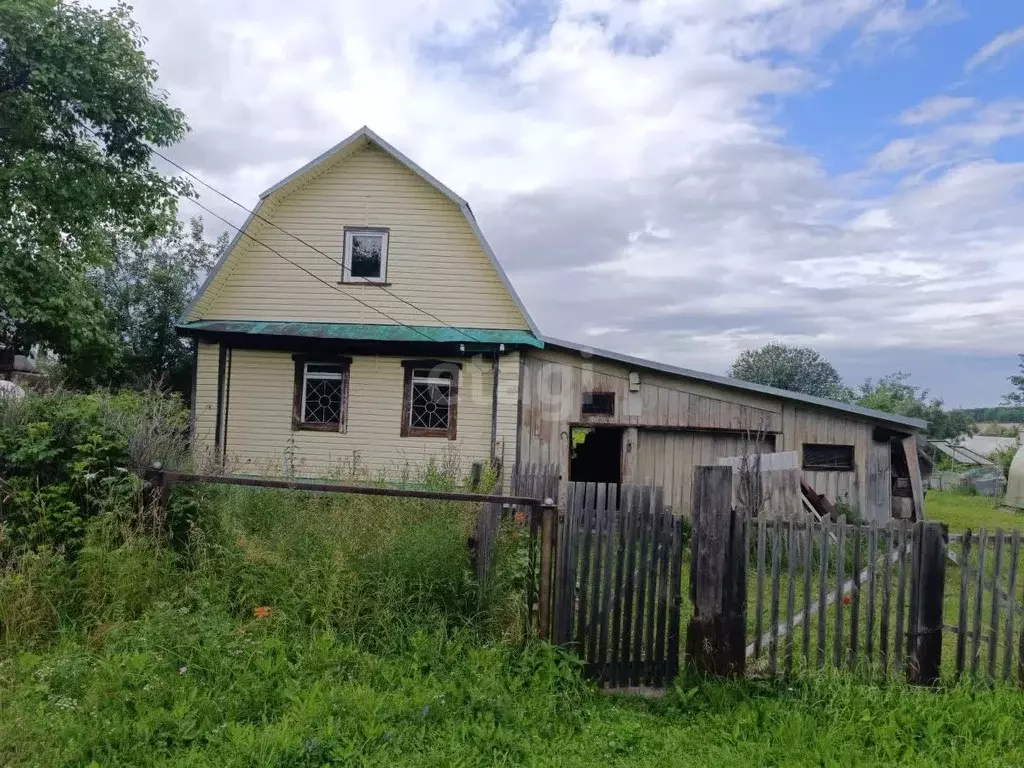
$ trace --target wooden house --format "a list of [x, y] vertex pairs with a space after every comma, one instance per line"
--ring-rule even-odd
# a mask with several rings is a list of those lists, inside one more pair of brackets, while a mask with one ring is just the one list
[[834, 501], [844, 499], [872, 519], [888, 519], [896, 478], [919, 479], [916, 457], [902, 448], [924, 422], [542, 337], [506, 276], [465, 201], [366, 127], [262, 193], [259, 203], [214, 268], [177, 328], [196, 342], [192, 429], [197, 452], [240, 473], [303, 476], [346, 474], [409, 475], [432, 461], [465, 469], [472, 461], [556, 463], [564, 480], [659, 483], [680, 513], [688, 510], [693, 467], [758, 445], [762, 451], [799, 451], [807, 482]]

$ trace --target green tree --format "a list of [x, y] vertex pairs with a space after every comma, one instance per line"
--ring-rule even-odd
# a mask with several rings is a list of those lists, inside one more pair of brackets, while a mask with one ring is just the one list
[[1018, 355], [1019, 361], [1019, 374], [1011, 375], [1008, 379], [1012, 386], [1011, 392], [1006, 395], [1003, 400], [1005, 405], [1016, 406], [1024, 406], [1024, 354]]
[[967, 434], [973, 434], [974, 422], [967, 412], [960, 410], [945, 410], [941, 399], [930, 397], [929, 391], [910, 384], [910, 374], [897, 372], [883, 377], [876, 382], [868, 379], [859, 387], [855, 401], [858, 405], [907, 417], [923, 419], [929, 422], [928, 435], [933, 438], [951, 439]]
[[770, 343], [758, 349], [744, 351], [738, 355], [728, 372], [731, 377], [764, 385], [820, 397], [842, 400], [849, 399], [849, 392], [833, 365], [813, 349], [777, 343]]
[[21, 351], [38, 342], [59, 353], [90, 349], [94, 355], [110, 347], [98, 292], [89, 277], [90, 270], [111, 265], [115, 240], [143, 242], [166, 231], [175, 217], [177, 195], [189, 188], [181, 181], [161, 175], [151, 164], [152, 146], [167, 146], [181, 139], [188, 129], [182, 113], [168, 105], [166, 95], [156, 91], [157, 69], [142, 51], [142, 37], [125, 4], [103, 11], [60, 0], [7, 0], [0, 4], [0, 347]]
[[97, 384], [114, 388], [144, 388], [156, 383], [190, 397], [192, 359], [189, 343], [175, 334], [175, 325], [196, 292], [203, 275], [210, 269], [217, 255], [227, 244], [227, 233], [213, 242], [206, 239], [201, 218], [192, 218], [187, 229], [176, 221], [168, 234], [139, 247], [129, 242], [117, 248], [114, 263], [92, 277], [106, 309], [106, 332], [117, 341], [111, 358], [99, 367], [91, 355], [70, 355], [62, 362], [66, 381], [75, 385]]

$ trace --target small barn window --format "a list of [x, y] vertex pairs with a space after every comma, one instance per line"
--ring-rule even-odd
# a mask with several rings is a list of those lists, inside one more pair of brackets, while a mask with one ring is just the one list
[[454, 440], [456, 436], [458, 365], [442, 361], [412, 360], [403, 362], [405, 377], [402, 430], [402, 436], [443, 437]]
[[615, 392], [584, 392], [582, 396], [582, 406], [581, 411], [583, 415], [601, 415], [614, 416], [615, 410]]
[[854, 447], [850, 445], [804, 444], [803, 449], [803, 469], [811, 471], [851, 471], [855, 470]]
[[386, 275], [389, 233], [387, 229], [365, 228], [345, 228], [344, 237], [344, 253], [342, 282], [351, 283], [369, 282], [374, 283], [382, 283], [386, 281]]
[[346, 414], [348, 382], [348, 359], [309, 360], [298, 355], [295, 359], [295, 400], [293, 410], [293, 428], [327, 431], [344, 431]]

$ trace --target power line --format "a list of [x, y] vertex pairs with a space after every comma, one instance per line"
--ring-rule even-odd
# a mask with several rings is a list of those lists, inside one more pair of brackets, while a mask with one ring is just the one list
[[[343, 276], [346, 270], [352, 278], [351, 268], [346, 268], [344, 261], [339, 261], [310, 243], [244, 205], [210, 184], [185, 167], [172, 160], [155, 148], [150, 148], [153, 153], [197, 182], [248, 213], [253, 217], [271, 226], [310, 249], [341, 267]], [[459, 332], [471, 341], [479, 343], [487, 343], [474, 337], [463, 329], [452, 326], [426, 310], [388, 290], [386, 286], [375, 283], [367, 283], [382, 290], [393, 298], [436, 321], [446, 327]], [[236, 227], [240, 233], [242, 229]], [[194, 201], [193, 197], [187, 198]]]
[[417, 332], [429, 341], [434, 342], [435, 340], [415, 326], [400, 322], [383, 311], [357, 298], [325, 280], [296, 262], [285, 256], [273, 248], [213, 211], [191, 196], [182, 195], [187, 199], [228, 226], [236, 230], [242, 235], [249, 238], [262, 247], [275, 254], [290, 264], [329, 288], [376, 312], [396, 324]]

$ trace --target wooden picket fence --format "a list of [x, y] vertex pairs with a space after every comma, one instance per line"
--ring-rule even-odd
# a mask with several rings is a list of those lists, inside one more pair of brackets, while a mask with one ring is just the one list
[[[540, 522], [540, 515], [536, 514], [537, 504], [518, 504], [490, 502], [481, 505], [477, 513], [474, 535], [475, 568], [479, 589], [482, 597], [490, 579], [495, 547], [502, 520], [519, 515], [533, 534], [530, 551], [531, 559], [536, 557], [536, 535]], [[522, 466], [513, 465], [507, 477], [502, 479], [502, 486], [507, 485], [509, 495], [515, 497], [526, 497], [541, 502], [549, 499], [553, 502], [557, 501], [559, 481], [557, 465], [534, 463]], [[533, 605], [533, 595], [527, 594], [528, 604]]]
[[[568, 483], [567, 503], [553, 532], [542, 526], [542, 547], [550, 547], [554, 558], [546, 563], [542, 555], [541, 591], [550, 589], [550, 598], [541, 602], [539, 621], [542, 633], [549, 631], [552, 641], [573, 648], [585, 660], [585, 672], [603, 686], [614, 687], [667, 684], [679, 671], [680, 599], [683, 522], [664, 507], [662, 489], [627, 485], [584, 483]], [[550, 584], [543, 579], [545, 565], [553, 569]]]
[[752, 620], [752, 640], [745, 649], [749, 668], [760, 673], [791, 675], [796, 668], [819, 668], [829, 665], [886, 677], [904, 673], [908, 660], [908, 644], [921, 636], [920, 618], [913, 603], [914, 585], [920, 587], [921, 547], [927, 523], [904, 523], [888, 526], [806, 521], [760, 520], [754, 521], [748, 555], [754, 585], [748, 606]]
[[[569, 483], [561, 507], [539, 507], [539, 588], [535, 588], [537, 629], [540, 636], [574, 650], [582, 657], [586, 673], [606, 687], [665, 686], [684, 664], [703, 674], [786, 677], [829, 666], [875, 680], [904, 678], [915, 684], [934, 685], [968, 675], [983, 682], [1016, 680], [1024, 687], [1024, 599], [1020, 594], [1021, 532], [968, 533], [950, 537], [945, 526], [934, 522], [862, 524], [825, 520], [751, 518], [733, 507], [731, 466], [695, 468], [693, 532], [688, 569], [682, 569], [683, 522], [664, 509], [660, 488]], [[681, 618], [686, 595], [691, 602], [684, 650], [681, 646]]]
[[968, 529], [964, 534], [951, 536], [951, 559], [960, 572], [956, 584], [958, 613], [956, 625], [945, 625], [945, 629], [956, 635], [955, 668], [958, 677], [967, 674], [976, 679], [1011, 681], [1014, 676], [1024, 686], [1024, 610], [1024, 601], [1019, 600], [1018, 570], [1021, 550], [1021, 531], [1014, 530], [1008, 534], [997, 528], [992, 535], [983, 527], [976, 535]]

